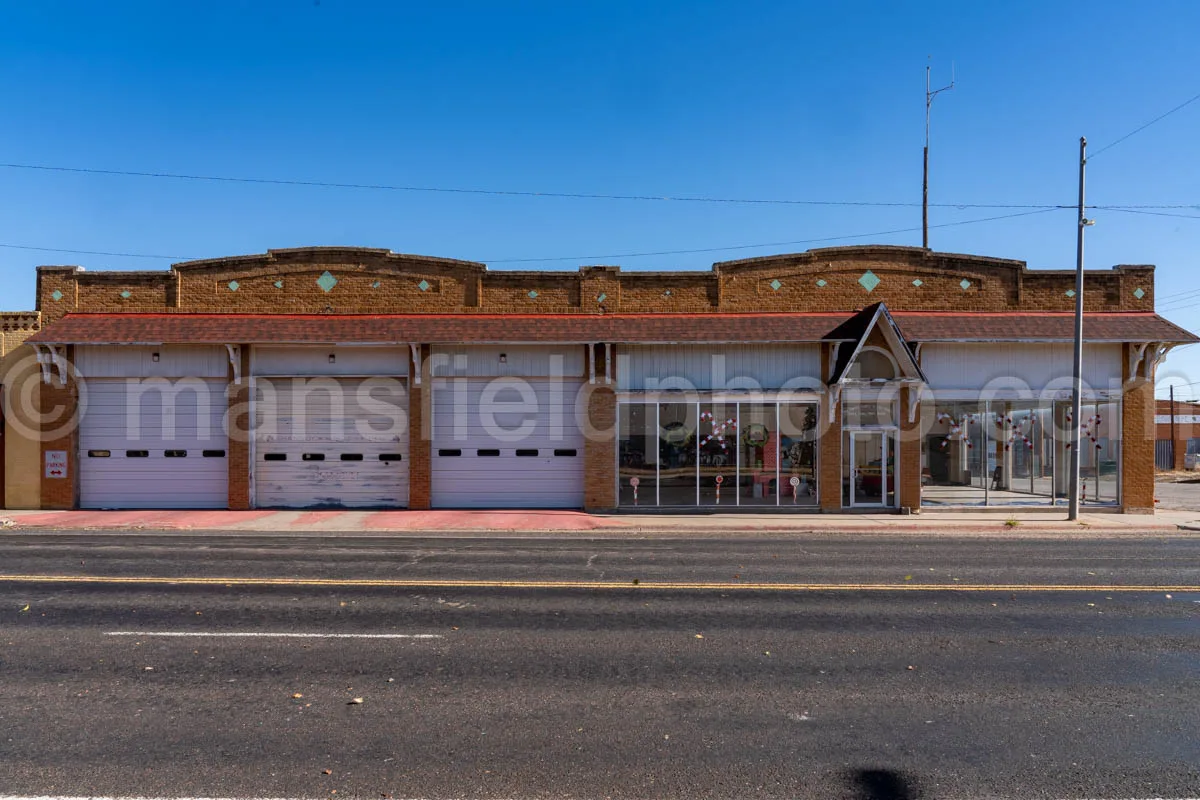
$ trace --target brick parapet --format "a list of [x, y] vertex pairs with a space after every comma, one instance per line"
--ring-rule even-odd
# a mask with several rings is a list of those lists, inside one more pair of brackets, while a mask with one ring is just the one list
[[[576, 271], [489, 271], [481, 264], [355, 248], [307, 248], [178, 264], [168, 271], [128, 272], [87, 272], [75, 267], [41, 267], [38, 274], [38, 306], [48, 324], [69, 312], [320, 313], [489, 313], [560, 314], [785, 311], [808, 312], [851, 311], [882, 299], [894, 311], [1072, 311], [1073, 271], [1028, 270], [1023, 262], [896, 247], [848, 247], [716, 264], [711, 271], [622, 272], [616, 267], [584, 267]], [[1153, 311], [1153, 267], [1124, 266], [1086, 272], [1085, 302], [1088, 311]], [[868, 270], [880, 282], [871, 288], [861, 281]], [[336, 281], [319, 284], [326, 271]]]

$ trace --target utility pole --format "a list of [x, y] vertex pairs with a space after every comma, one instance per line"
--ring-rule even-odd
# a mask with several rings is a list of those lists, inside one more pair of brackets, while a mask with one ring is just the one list
[[1085, 196], [1086, 138], [1080, 137], [1079, 187], [1077, 237], [1077, 254], [1075, 298], [1073, 380], [1071, 415], [1069, 469], [1069, 492], [1068, 521], [1078, 520], [1080, 500], [1081, 431], [1082, 399], [1083, 312], [1083, 298], [1084, 232], [1086, 227], [1095, 223], [1085, 217]]
[[1175, 415], [1176, 411], [1174, 395], [1174, 384], [1170, 384], [1170, 410], [1171, 420], [1170, 427], [1172, 472], [1176, 467], [1176, 426]]
[[927, 64], [926, 73], [925, 114], [925, 141], [923, 155], [923, 190], [922, 213], [922, 247], [928, 249], [929, 245], [928, 238], [928, 190], [929, 168], [930, 120], [930, 112], [933, 99], [937, 94], [954, 88], [954, 79], [952, 67], [952, 79], [950, 84], [937, 90], [931, 91], [930, 86], [930, 68]]

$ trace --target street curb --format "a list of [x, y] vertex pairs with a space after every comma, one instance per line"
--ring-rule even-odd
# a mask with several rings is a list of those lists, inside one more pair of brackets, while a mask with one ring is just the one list
[[908, 530], [889, 528], [846, 528], [828, 529], [757, 528], [683, 531], [667, 528], [560, 530], [535, 529], [529, 530], [504, 529], [362, 530], [250, 530], [140, 527], [68, 528], [21, 526], [2, 529], [0, 536], [67, 536], [71, 535], [161, 537], [178, 538], [203, 537], [262, 539], [312, 538], [412, 539], [447, 538], [517, 538], [578, 540], [599, 539], [612, 540], [650, 538], [668, 540], [740, 538], [745, 540], [796, 537], [815, 538], [860, 537], [884, 539], [915, 539], [962, 538], [1015, 543], [1037, 539], [1064, 539], [1097, 540], [1200, 539], [1200, 525], [1123, 530], [1110, 528], [1100, 529], [1063, 528], [1007, 530], [990, 527], [969, 527], [941, 530], [936, 529]]

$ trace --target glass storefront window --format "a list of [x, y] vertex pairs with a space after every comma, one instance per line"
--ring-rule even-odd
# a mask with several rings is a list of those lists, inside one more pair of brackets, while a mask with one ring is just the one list
[[[934, 408], [936, 416], [922, 443], [922, 504], [931, 505], [1043, 506], [1065, 503], [1069, 490], [1071, 422], [1069, 402], [1046, 402], [994, 400], [988, 403], [938, 403]], [[1080, 462], [1081, 502], [1092, 504], [1117, 504], [1120, 497], [1119, 472], [1119, 401], [1083, 404]]]
[[619, 405], [618, 424], [618, 476], [619, 484], [618, 501], [620, 506], [657, 506], [657, 444], [658, 440], [656, 416], [657, 404], [628, 403]]
[[1081, 434], [1080, 468], [1081, 484], [1080, 503], [1099, 504], [1114, 504], [1119, 502], [1119, 433], [1118, 404], [1114, 402], [1084, 404]]
[[984, 483], [993, 473], [986, 471], [990, 464], [994, 469], [995, 457], [986, 458], [988, 435], [985, 422], [987, 411], [985, 403], [938, 403], [933, 407], [934, 419], [922, 442], [922, 503], [930, 505], [950, 505], [961, 506], [984, 505], [986, 501]]
[[778, 503], [779, 449], [780, 443], [775, 404], [746, 404], [739, 405], [739, 504], [744, 505], [774, 506]]
[[[895, 413], [895, 402], [889, 397], [884, 397], [877, 400], [859, 402], [848, 398], [843, 405], [843, 426], [847, 427], [860, 426], [890, 426], [896, 424]], [[853, 396], [848, 391], [847, 396]]]
[[[814, 403], [786, 403], [779, 405], [780, 484], [781, 503], [814, 506], [818, 503], [817, 490], [817, 436], [818, 406]], [[793, 485], [793, 478], [797, 479]]]
[[696, 403], [663, 403], [658, 405], [659, 504], [663, 506], [695, 506], [697, 502], [697, 432], [698, 410]]
[[[623, 508], [665, 506], [813, 506], [817, 505], [817, 402], [789, 403], [658, 403], [633, 401], [618, 404], [618, 503]], [[633, 481], [637, 481], [636, 500]]]
[[714, 404], [700, 403], [698, 436], [699, 448], [699, 481], [701, 505], [735, 505], [737, 501], [736, 490], [738, 474], [738, 404]]

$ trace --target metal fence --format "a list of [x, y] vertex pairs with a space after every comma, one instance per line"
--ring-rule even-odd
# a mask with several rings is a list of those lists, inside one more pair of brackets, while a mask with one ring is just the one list
[[1167, 439], [1160, 439], [1155, 442], [1155, 465], [1157, 470], [1174, 470], [1174, 441]]

